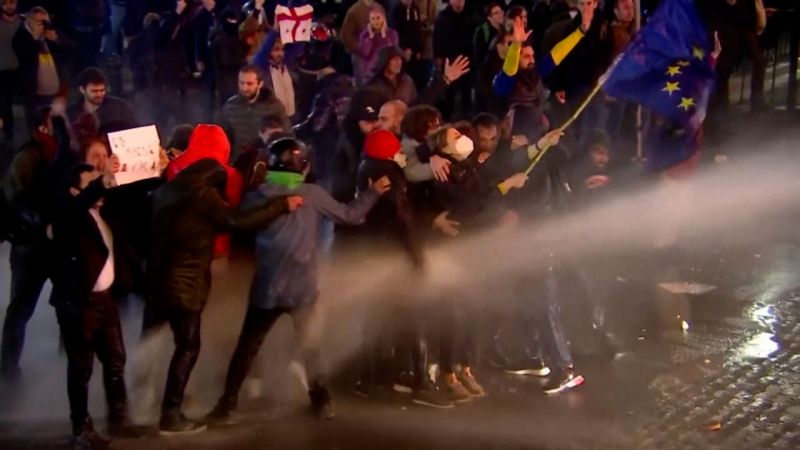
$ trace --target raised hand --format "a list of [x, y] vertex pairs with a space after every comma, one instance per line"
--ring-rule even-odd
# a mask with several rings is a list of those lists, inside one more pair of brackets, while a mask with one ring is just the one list
[[469, 58], [462, 55], [457, 57], [453, 62], [446, 58], [443, 72], [444, 78], [450, 82], [454, 82], [465, 74], [469, 72]]

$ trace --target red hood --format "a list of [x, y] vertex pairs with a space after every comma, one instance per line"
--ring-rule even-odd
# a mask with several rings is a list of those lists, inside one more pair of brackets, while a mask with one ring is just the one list
[[230, 154], [230, 143], [223, 129], [217, 125], [203, 124], [198, 124], [195, 128], [190, 137], [188, 146], [185, 152], [170, 163], [167, 169], [167, 179], [170, 180], [179, 172], [200, 159], [210, 158], [215, 160], [227, 167]]
[[[225, 198], [229, 205], [237, 207], [240, 202], [243, 189], [243, 178], [235, 169], [228, 165], [230, 154], [230, 143], [223, 129], [217, 125], [199, 124], [195, 128], [190, 137], [186, 151], [177, 158], [169, 163], [166, 172], [168, 182], [172, 180], [178, 173], [198, 160], [209, 158], [216, 160], [226, 168], [227, 178], [225, 189]], [[215, 240], [215, 256], [220, 257], [228, 254], [230, 250], [230, 236], [223, 234], [218, 234]]]

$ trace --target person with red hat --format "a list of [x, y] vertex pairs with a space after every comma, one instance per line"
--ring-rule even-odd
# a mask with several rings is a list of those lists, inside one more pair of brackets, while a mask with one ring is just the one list
[[[402, 252], [408, 257], [411, 271], [407, 275], [413, 277], [423, 268], [424, 262], [421, 241], [415, 228], [412, 210], [407, 193], [407, 182], [403, 169], [405, 165], [405, 155], [401, 150], [401, 144], [396, 135], [388, 130], [379, 129], [366, 136], [364, 147], [364, 158], [357, 171], [357, 188], [360, 193], [367, 189], [371, 180], [387, 177], [391, 183], [391, 190], [380, 198], [368, 215], [363, 227], [359, 228], [360, 239], [356, 242], [373, 253], [379, 248], [381, 253]], [[426, 406], [441, 408], [451, 408], [454, 404], [437, 390], [427, 376], [427, 347], [418, 317], [419, 309], [413, 298], [394, 298], [391, 304], [375, 305], [377, 317], [404, 317], [408, 319], [400, 322], [412, 324], [394, 331], [396, 338], [394, 344], [401, 350], [399, 354], [410, 355], [414, 380], [411, 384], [412, 402]], [[372, 386], [377, 384], [377, 367], [379, 348], [373, 346], [364, 350], [360, 377], [352, 388], [359, 396], [368, 396]], [[385, 321], [373, 317], [372, 327], [375, 334], [383, 333]], [[373, 337], [366, 342], [381, 342]], [[409, 364], [401, 363], [402, 368], [406, 369]]]
[[232, 229], [251, 230], [261, 229], [271, 223], [279, 216], [297, 209], [303, 204], [303, 198], [295, 194], [276, 196], [263, 204], [245, 209], [238, 208], [241, 177], [226, 164], [231, 147], [221, 126], [200, 124], [191, 135], [188, 150], [167, 167], [167, 182], [154, 193], [152, 218], [155, 240], [147, 266], [151, 285], [143, 319], [143, 335], [148, 336], [163, 324], [168, 323], [174, 336], [175, 348], [169, 367], [159, 426], [161, 434], [168, 435], [191, 433], [204, 430], [205, 425], [187, 418], [181, 411], [185, 387], [199, 355], [201, 314], [208, 299], [211, 283], [211, 266], [218, 233]]

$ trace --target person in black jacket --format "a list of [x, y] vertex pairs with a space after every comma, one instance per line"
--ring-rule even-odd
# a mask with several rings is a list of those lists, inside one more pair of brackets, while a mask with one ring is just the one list
[[81, 114], [86, 112], [96, 115], [99, 130], [111, 124], [126, 128], [133, 128], [138, 125], [130, 104], [121, 98], [107, 94], [107, 80], [105, 74], [99, 69], [95, 67], [90, 67], [83, 70], [78, 76], [79, 90], [82, 95], [81, 99], [67, 109], [67, 115], [70, 123], [75, 123]]
[[[460, 56], [467, 57], [472, 56], [472, 39], [475, 27], [475, 21], [473, 16], [465, 7], [465, 0], [451, 0], [449, 6], [439, 13], [435, 23], [433, 41], [435, 65], [442, 71], [446, 60], [452, 61]], [[471, 85], [472, 77], [464, 77], [450, 89], [441, 109], [443, 117], [450, 119], [454, 113], [459, 112], [463, 115], [469, 115], [472, 107], [471, 92]], [[460, 111], [456, 107], [456, 97], [457, 93], [461, 99]]]
[[281, 197], [269, 202], [266, 206], [249, 210], [231, 209], [224, 200], [223, 193], [227, 175], [224, 166], [211, 159], [201, 159], [180, 172], [173, 180], [162, 186], [156, 191], [153, 202], [153, 216], [155, 240], [148, 266], [152, 284], [149, 301], [146, 306], [143, 327], [146, 334], [168, 321], [174, 335], [176, 347], [170, 364], [164, 396], [160, 424], [161, 433], [166, 435], [193, 432], [204, 429], [205, 425], [186, 419], [181, 410], [185, 386], [199, 354], [200, 346], [200, 317], [208, 297], [211, 281], [210, 266], [213, 258], [215, 233], [231, 229], [255, 230], [263, 228], [278, 216], [299, 206], [303, 201], [296, 197]]
[[113, 247], [113, 233], [101, 209], [106, 187], [113, 185], [113, 174], [110, 169], [102, 173], [83, 163], [72, 170], [69, 177], [70, 195], [66, 198], [53, 226], [53, 239], [58, 270], [54, 278], [54, 294], [50, 300], [55, 308], [68, 361], [67, 387], [69, 398], [74, 447], [97, 449], [109, 448], [110, 442], [95, 431], [88, 409], [89, 386], [95, 354], [102, 364], [104, 384], [108, 406], [108, 429], [110, 434], [125, 437], [140, 435], [141, 430], [131, 425], [128, 415], [124, 370], [126, 358], [118, 309], [110, 291], [115, 281], [115, 261]]
[[[611, 65], [611, 32], [608, 23], [601, 13], [596, 11], [598, 0], [582, 0], [579, 4], [579, 14], [572, 19], [565, 19], [553, 24], [544, 35], [542, 43], [542, 54], [548, 54], [561, 41], [578, 30], [583, 36], [561, 63], [545, 76], [544, 82], [550, 89], [555, 100], [554, 108], [558, 113], [560, 121], [572, 114], [595, 86], [600, 76]], [[579, 145], [593, 128], [603, 123], [605, 112], [604, 99], [596, 97], [577, 120], [574, 127], [574, 136]]]
[[56, 204], [54, 196], [55, 161], [59, 148], [49, 108], [45, 108], [41, 113], [31, 141], [22, 147], [15, 157], [6, 175], [3, 186], [4, 203], [8, 205], [10, 217], [2, 219], [9, 230], [11, 243], [10, 262], [11, 272], [10, 297], [3, 327], [0, 366], [3, 376], [13, 379], [19, 377], [21, 372], [19, 364], [25, 338], [25, 328], [32, 315], [44, 284], [52, 275], [51, 258], [52, 244], [48, 236]]
[[422, 55], [425, 49], [424, 36], [424, 30], [425, 26], [421, 19], [418, 8], [414, 0], [400, 0], [394, 7], [389, 18], [390, 26], [397, 31], [399, 40], [398, 45], [402, 52], [405, 63], [405, 70], [414, 81], [417, 89], [421, 91], [427, 85], [430, 67], [422, 61]]
[[[367, 136], [364, 147], [364, 158], [359, 167], [357, 177], [357, 188], [360, 193], [369, 188], [370, 181], [386, 176], [391, 181], [391, 191], [382, 197], [368, 215], [364, 226], [359, 229], [358, 245], [372, 252], [379, 248], [382, 253], [402, 251], [408, 258], [413, 276], [420, 273], [424, 266], [424, 258], [421, 241], [408, 197], [407, 182], [403, 168], [405, 164], [405, 155], [401, 150], [401, 144], [396, 135], [389, 130], [377, 130]], [[374, 305], [379, 317], [371, 317], [371, 324], [380, 329], [372, 330], [374, 334], [391, 335], [398, 354], [410, 359], [398, 361], [401, 372], [410, 366], [413, 377], [411, 402], [437, 408], [450, 408], [454, 404], [434, 387], [427, 375], [427, 348], [426, 331], [422, 325], [422, 317], [425, 311], [420, 311], [420, 304], [412, 298], [399, 294], [391, 298], [397, 303]], [[379, 349], [377, 345], [371, 345], [365, 352], [361, 376], [353, 388], [360, 395], [368, 395], [370, 389], [378, 380], [377, 368]], [[390, 317], [403, 317], [403, 325], [391, 326]], [[383, 331], [388, 326], [391, 332]], [[375, 335], [370, 340], [375, 341]]]
[[58, 47], [58, 37], [52, 26], [48, 12], [44, 8], [34, 7], [28, 12], [25, 22], [17, 31], [12, 39], [12, 45], [19, 62], [18, 70], [20, 94], [25, 108], [28, 124], [33, 131], [39, 109], [50, 105], [55, 97], [60, 92], [63, 78], [60, 69], [60, 61], [52, 51]]

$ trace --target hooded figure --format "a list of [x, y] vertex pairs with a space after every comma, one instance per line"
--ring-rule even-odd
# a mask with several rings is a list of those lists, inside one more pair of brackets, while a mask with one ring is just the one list
[[298, 76], [293, 67], [287, 66], [286, 53], [278, 32], [271, 30], [267, 35], [261, 46], [252, 59], [252, 63], [260, 68], [264, 74], [264, 86], [274, 93], [284, 106], [290, 119], [295, 115], [299, 96], [301, 92], [294, 87], [298, 84]]
[[387, 47], [380, 50], [375, 67], [377, 71], [364, 87], [380, 93], [386, 101], [393, 100], [400, 100], [410, 106], [418, 104], [436, 104], [443, 98], [447, 91], [449, 85], [438, 70], [430, 78], [427, 88], [420, 95], [412, 78], [403, 71], [403, 55], [398, 47]]
[[[197, 161], [207, 158], [217, 161], [223, 168], [226, 174], [223, 190], [225, 201], [231, 206], [239, 206], [243, 189], [243, 181], [241, 175], [232, 167], [228, 165], [230, 154], [230, 144], [222, 128], [216, 125], [199, 124], [191, 134], [187, 150], [168, 164], [166, 171], [167, 182], [173, 180], [181, 171]], [[218, 235], [215, 242], [214, 253], [216, 257], [227, 255], [230, 250], [230, 237], [226, 235]]]
[[[224, 198], [231, 169], [222, 165], [218, 158], [227, 159], [229, 147], [219, 127], [201, 124], [193, 134], [188, 151], [179, 158], [182, 162], [173, 166], [170, 181], [156, 191], [153, 203], [153, 220], [155, 241], [148, 266], [152, 285], [145, 310], [143, 327], [146, 334], [167, 321], [174, 334], [175, 350], [169, 368], [161, 415], [160, 428], [163, 433], [181, 433], [201, 430], [206, 426], [187, 419], [181, 410], [185, 386], [200, 352], [200, 318], [209, 294], [211, 282], [211, 264], [214, 254], [214, 244], [217, 233], [234, 229], [249, 230], [264, 228], [277, 217], [290, 209], [290, 201], [280, 195], [257, 207], [245, 211], [231, 207]], [[198, 155], [197, 145], [206, 144], [206, 155]]]

